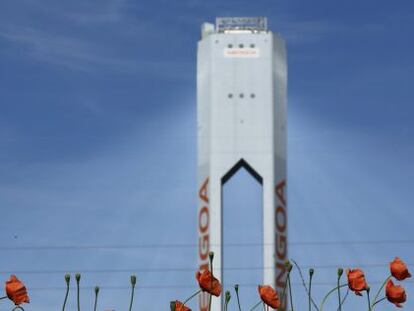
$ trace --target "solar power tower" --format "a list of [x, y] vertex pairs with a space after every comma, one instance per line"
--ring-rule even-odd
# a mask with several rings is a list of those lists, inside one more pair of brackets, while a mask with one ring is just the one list
[[[198, 223], [199, 239], [198, 255], [200, 272], [209, 268], [209, 250], [214, 252], [213, 274], [223, 282], [223, 250], [227, 247], [223, 243], [223, 211], [226, 207], [222, 205], [222, 187], [240, 168], [244, 168], [262, 185], [263, 207], [256, 212], [263, 216], [263, 267], [272, 267], [263, 271], [263, 282], [274, 287], [281, 293], [286, 281], [286, 272], [284, 263], [287, 258], [286, 168], [286, 101], [287, 75], [286, 54], [284, 40], [278, 35], [268, 30], [266, 18], [225, 17], [216, 19], [216, 24], [204, 23], [201, 30], [201, 39], [198, 43], [197, 66], [198, 169]], [[208, 294], [202, 293], [199, 297], [199, 310], [208, 310]], [[212, 303], [212, 311], [220, 311], [224, 300], [215, 298]]]

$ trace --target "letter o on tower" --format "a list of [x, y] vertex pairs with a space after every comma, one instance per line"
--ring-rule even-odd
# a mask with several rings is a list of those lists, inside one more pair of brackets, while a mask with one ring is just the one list
[[205, 206], [204, 206], [200, 209], [199, 216], [199, 229], [201, 233], [203, 233], [207, 231], [209, 226], [209, 211], [207, 207]]
[[280, 206], [278, 206], [276, 210], [276, 227], [279, 232], [284, 232], [286, 229], [286, 212], [284, 208]]

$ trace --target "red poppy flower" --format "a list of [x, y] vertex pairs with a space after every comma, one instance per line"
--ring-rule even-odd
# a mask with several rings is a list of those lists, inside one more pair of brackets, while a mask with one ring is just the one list
[[196, 278], [198, 282], [201, 289], [215, 296], [220, 296], [221, 292], [221, 285], [218, 279], [215, 278], [209, 270], [204, 270], [202, 273], [198, 271], [196, 274]]
[[15, 305], [19, 305], [23, 303], [28, 303], [30, 302], [25, 285], [19, 280], [17, 278], [15, 275], [11, 275], [10, 280], [6, 281], [5, 285], [6, 293], [9, 299], [13, 301]]
[[405, 290], [402, 286], [393, 284], [392, 280], [388, 280], [388, 281], [386, 285], [386, 296], [388, 300], [392, 303], [393, 303], [398, 307], [402, 307], [401, 303], [404, 303], [406, 300], [406, 295]]
[[177, 300], [175, 302], [175, 310], [178, 311], [191, 311], [191, 309], [187, 307], [181, 302]]
[[269, 306], [275, 309], [279, 308], [281, 303], [278, 296], [277, 292], [270, 286], [266, 285], [262, 286], [258, 285], [258, 291], [261, 298], [264, 303]]
[[395, 258], [390, 264], [390, 269], [391, 275], [397, 279], [397, 280], [401, 281], [407, 278], [411, 277], [411, 275], [408, 271], [408, 269], [406, 265], [400, 258], [396, 257]]
[[363, 271], [360, 269], [347, 269], [346, 273], [347, 273], [348, 282], [348, 286], [350, 290], [354, 291], [356, 295], [363, 296], [361, 295], [360, 291], [368, 289], [368, 285], [367, 285]]

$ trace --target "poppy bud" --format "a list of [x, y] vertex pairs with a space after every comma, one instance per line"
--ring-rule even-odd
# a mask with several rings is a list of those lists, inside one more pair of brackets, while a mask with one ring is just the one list
[[135, 275], [131, 275], [130, 281], [132, 286], [135, 286], [136, 282], [136, 276]]
[[341, 277], [343, 273], [343, 269], [342, 268], [338, 268], [337, 272], [338, 276], [339, 279]]
[[290, 271], [291, 273], [291, 271], [293, 267], [289, 260], [288, 260], [285, 262], [285, 266], [289, 274]]
[[227, 290], [225, 293], [225, 300], [227, 304], [229, 302], [231, 298], [231, 294], [230, 291]]
[[70, 274], [66, 274], [65, 277], [66, 284], [69, 286], [70, 280]]
[[235, 284], [234, 287], [237, 294], [239, 288], [239, 284]]
[[99, 286], [97, 286], [93, 289], [95, 290], [95, 294], [98, 295], [100, 287], [99, 289]]
[[175, 311], [176, 309], [176, 302], [175, 301], [171, 301], [170, 304], [170, 309], [171, 311]]
[[314, 269], [312, 267], [310, 270], [309, 268], [309, 273], [310, 277], [312, 277], [314, 273]]
[[79, 283], [81, 278], [81, 274], [80, 273], [76, 273], [75, 276], [75, 280], [76, 278], [77, 283]]
[[214, 252], [212, 251], [210, 251], [209, 254], [210, 261], [212, 261], [214, 258]]

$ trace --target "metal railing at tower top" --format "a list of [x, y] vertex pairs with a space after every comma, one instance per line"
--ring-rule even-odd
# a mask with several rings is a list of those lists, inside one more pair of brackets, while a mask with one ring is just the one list
[[229, 31], [244, 31], [259, 32], [263, 32], [267, 31], [267, 17], [216, 17], [216, 32], [223, 33]]

